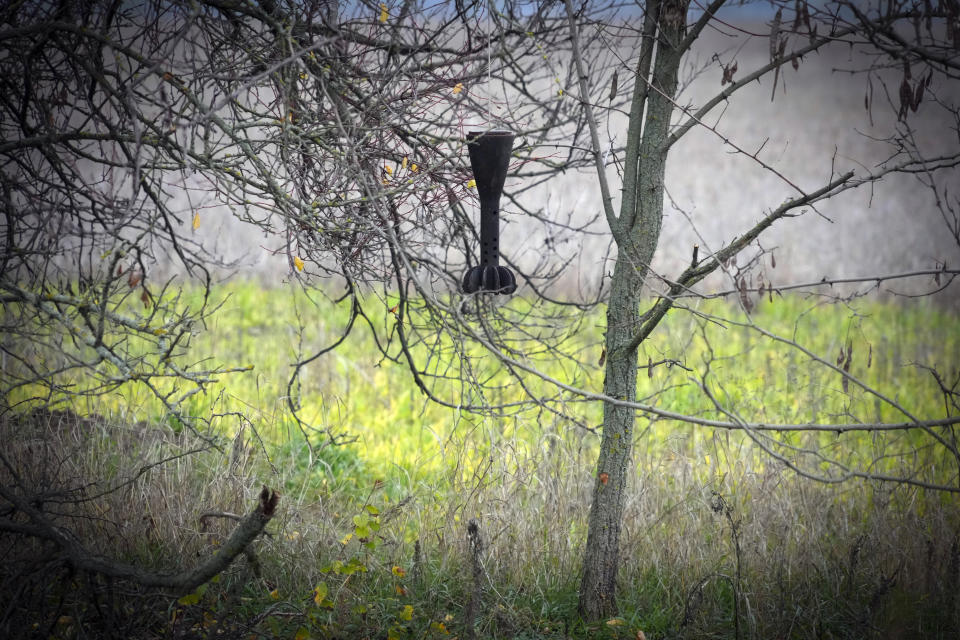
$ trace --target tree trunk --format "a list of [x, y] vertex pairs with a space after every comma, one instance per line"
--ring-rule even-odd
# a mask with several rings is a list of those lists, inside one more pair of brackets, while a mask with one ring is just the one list
[[[665, 147], [677, 84], [677, 74], [682, 54], [678, 46], [684, 35], [688, 0], [667, 0], [647, 3], [644, 33], [656, 38], [655, 56], [652, 48], [640, 56], [628, 131], [623, 193], [618, 229], [612, 229], [618, 244], [618, 254], [612, 279], [605, 340], [607, 354], [604, 391], [610, 397], [630, 401], [635, 400], [638, 366], [638, 346], [632, 341], [639, 327], [639, 294], [658, 243], [662, 221], [664, 188], [663, 181], [667, 155]], [[587, 620], [597, 620], [617, 613], [615, 596], [619, 554], [619, 542], [630, 463], [635, 419], [634, 410], [605, 402], [601, 442], [590, 515], [579, 602], [580, 613]]]

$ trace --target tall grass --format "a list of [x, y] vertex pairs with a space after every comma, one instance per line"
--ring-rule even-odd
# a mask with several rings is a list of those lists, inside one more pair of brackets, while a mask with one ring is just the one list
[[[567, 420], [529, 411], [505, 421], [462, 414], [425, 402], [402, 367], [378, 361], [370, 334], [361, 332], [305, 370], [298, 389], [303, 415], [323, 426], [357, 435], [354, 444], [310, 450], [285, 411], [289, 362], [334, 340], [347, 320], [345, 308], [314, 312], [299, 292], [234, 283], [215, 292], [227, 298], [222, 310], [193, 341], [193, 350], [229, 365], [253, 364], [252, 372], [225, 378], [194, 399], [193, 414], [208, 418], [222, 446], [156, 466], [138, 477], [141, 467], [199, 445], [196, 435], [170, 427], [157, 403], [132, 387], [80, 411], [95, 416], [80, 422], [70, 414], [43, 414], [3, 422], [3, 434], [21, 468], [58, 470], [36, 481], [54, 487], [86, 480], [105, 486], [127, 482], [121, 489], [66, 515], [85, 539], [107, 539], [114, 553], [154, 567], [188, 566], [229, 534], [231, 520], [200, 515], [210, 510], [241, 513], [250, 508], [262, 483], [282, 490], [281, 509], [257, 547], [257, 569], [242, 562], [195, 598], [163, 600], [166, 610], [140, 612], [155, 635], [204, 634], [331, 637], [465, 637], [463, 606], [475, 591], [480, 599], [477, 635], [502, 638], [645, 637], [947, 637], [960, 623], [956, 592], [960, 577], [960, 508], [953, 497], [907, 486], [859, 481], [828, 485], [805, 480], [759, 451], [741, 434], [640, 417], [634, 449], [635, 472], [628, 491], [620, 573], [620, 617], [587, 627], [575, 614], [577, 589], [598, 438]], [[638, 393], [673, 411], [718, 417], [697, 386], [709, 364], [708, 385], [743, 416], [763, 421], [903, 420], [895, 411], [854, 385], [844, 391], [840, 374], [744, 326], [704, 319], [711, 315], [747, 320], [732, 304], [700, 303], [695, 315], [678, 310], [646, 346], [641, 360], [674, 359], [685, 367], [656, 367], [651, 377], [642, 376]], [[853, 344], [851, 373], [924, 418], [942, 415], [943, 400], [926, 366], [955, 367], [960, 340], [954, 316], [930, 306], [907, 307], [864, 301], [856, 309], [797, 297], [761, 303], [752, 320], [769, 331], [801, 341], [829, 361]], [[792, 437], [790, 443], [838, 456], [847, 463], [901, 470], [910, 465], [939, 465], [927, 477], [956, 478], [948, 458], [912, 439], [833, 433]], [[483, 544], [479, 585], [474, 584], [466, 525], [477, 521]], [[599, 357], [600, 321], [588, 323], [574, 346]], [[600, 406], [576, 407], [585, 425], [599, 425]], [[578, 373], [580, 383], [599, 391], [600, 367]], [[67, 625], [53, 625], [53, 637], [71, 637]], [[565, 372], [540, 362], [551, 376]]]

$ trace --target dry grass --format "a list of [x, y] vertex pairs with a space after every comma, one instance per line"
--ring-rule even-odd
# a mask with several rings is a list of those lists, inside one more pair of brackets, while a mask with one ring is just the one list
[[[960, 578], [960, 510], [955, 500], [909, 488], [813, 484], [769, 464], [761, 469], [739, 464], [705, 480], [695, 472], [701, 455], [677, 439], [673, 455], [654, 457], [637, 446], [637, 477], [629, 492], [622, 544], [620, 619], [588, 628], [576, 618], [575, 603], [592, 472], [592, 450], [545, 429], [537, 454], [508, 440], [492, 443], [486, 462], [473, 469], [451, 466], [446, 488], [379, 484], [372, 478], [347, 485], [319, 463], [309, 468], [297, 446], [274, 454], [272, 468], [257, 447], [223, 440], [221, 447], [173, 459], [138, 476], [143, 467], [205, 444], [195, 438], [150, 425], [38, 412], [0, 424], [7, 456], [19, 477], [3, 472], [4, 484], [48, 493], [44, 508], [99, 553], [167, 571], [188, 567], [213, 551], [232, 528], [227, 518], [200, 518], [207, 511], [247, 512], [263, 483], [284, 491], [279, 513], [256, 546], [257, 567], [240, 560], [192, 604], [177, 603], [178, 594], [158, 594], [62, 570], [42, 546], [7, 533], [0, 535], [4, 609], [1, 630], [11, 637], [89, 637], [292, 637], [301, 627], [315, 637], [464, 637], [463, 608], [473, 589], [466, 532], [467, 519], [476, 518], [483, 541], [478, 638], [634, 637], [639, 628], [649, 637], [875, 637], [879, 638], [946, 637], [960, 625], [956, 592]], [[366, 504], [378, 510], [374, 549], [361, 547], [355, 516], [368, 512]], [[353, 575], [330, 567], [353, 559], [364, 568]], [[325, 606], [315, 604], [313, 588], [322, 582], [329, 588]]]

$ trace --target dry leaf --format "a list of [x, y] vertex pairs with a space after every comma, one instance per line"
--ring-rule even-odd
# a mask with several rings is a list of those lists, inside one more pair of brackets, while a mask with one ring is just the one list
[[777, 50], [782, 13], [782, 8], [779, 8], [776, 13], [771, 26], [771, 30], [769, 38], [769, 45], [770, 61], [772, 62], [776, 60], [777, 56]]
[[909, 108], [912, 103], [913, 97], [913, 93], [906, 75], [901, 84], [899, 92], [900, 100], [900, 107], [898, 115], [898, 119], [905, 120]]
[[749, 297], [748, 293], [746, 280], [741, 277], [737, 284], [740, 300], [747, 313], [752, 311], [753, 304]]
[[733, 82], [733, 76], [736, 72], [738, 68], [738, 64], [735, 60], [731, 65], [724, 66], [722, 78], [721, 85], [725, 85], [727, 83]]

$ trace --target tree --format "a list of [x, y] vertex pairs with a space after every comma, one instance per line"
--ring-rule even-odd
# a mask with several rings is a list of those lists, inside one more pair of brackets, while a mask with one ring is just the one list
[[[937, 376], [947, 407], [945, 418], [922, 416], [850, 373], [850, 346], [836, 365], [793, 339], [773, 334], [750, 318], [753, 297], [798, 287], [828, 287], [833, 281], [754, 286], [751, 273], [766, 254], [760, 239], [775, 224], [856, 188], [871, 188], [897, 173], [916, 176], [930, 191], [959, 247], [955, 199], [945, 186], [958, 165], [957, 144], [930, 152], [916, 136], [919, 108], [959, 113], [948, 85], [957, 73], [958, 11], [955, 0], [933, 4], [911, 0], [865, 9], [854, 3], [775, 2], [776, 14], [761, 34], [722, 18], [723, 0], [698, 8], [683, 0], [618, 3], [365, 3], [154, 0], [133, 8], [118, 3], [16, 3], [7, 8], [0, 29], [4, 239], [0, 288], [4, 327], [4, 409], [100, 395], [126, 385], [141, 385], [161, 399], [174, 420], [217, 443], [215, 416], [193, 416], [186, 401], [226, 373], [243, 373], [244, 363], [184, 364], [191, 338], [216, 309], [212, 271], [223, 261], [192, 233], [223, 213], [260, 230], [294, 279], [324, 304], [349, 304], [350, 318], [336, 342], [298, 359], [288, 386], [289, 411], [309, 442], [337, 443], [341, 436], [300, 418], [297, 376], [360, 326], [374, 334], [383, 359], [406, 367], [426, 397], [445, 406], [501, 417], [533, 409], [593, 431], [582, 403], [602, 403], [603, 419], [581, 590], [580, 612], [591, 620], [614, 613], [620, 530], [637, 414], [702, 427], [739, 431], [782, 464], [826, 482], [858, 477], [957, 491], [956, 477], [914, 469], [894, 476], [794, 445], [784, 433], [914, 432], [946, 457], [960, 460], [953, 434], [957, 387]], [[783, 68], [833, 46], [862, 52], [869, 113], [890, 104], [889, 158], [870, 170], [830, 170], [827, 181], [804, 187], [726, 134], [714, 119], [731, 97], [759, 81], [785, 85]], [[639, 361], [646, 342], [667, 318], [700, 297], [734, 296], [740, 311], [709, 321], [743, 324], [768, 340], [787, 346], [903, 415], [899, 422], [853, 421], [774, 424], [746, 417], [719, 393], [711, 362], [686, 366], [679, 354]], [[790, 195], [758, 207], [759, 222], [725, 237], [721, 249], [704, 244], [682, 250], [693, 258], [679, 274], [655, 272], [652, 266], [661, 244], [668, 158], [681, 140], [698, 129], [778, 179]], [[463, 139], [472, 128], [506, 128], [518, 133], [506, 196], [513, 218], [534, 221], [525, 244], [504, 257], [518, 277], [518, 296], [461, 293], [461, 276], [480, 254]], [[600, 221], [547, 213], [534, 191], [553, 179], [593, 168], [601, 190]], [[753, 70], [738, 70], [736, 53], [721, 51], [689, 78], [682, 65], [703, 32], [714, 27], [769, 42], [769, 61]], [[638, 371], [687, 366], [704, 405], [702, 414], [684, 414], [637, 395]], [[575, 254], [560, 247], [593, 235], [611, 239], [612, 274], [586, 279], [589, 295], [565, 295], [556, 285]], [[569, 338], [592, 310], [606, 305], [602, 392], [577, 373], [563, 381], [545, 372], [557, 360], [576, 372], [593, 369], [597, 353]], [[199, 302], [188, 302], [173, 279], [156, 283], [157, 262], [173, 261], [205, 288]], [[679, 102], [685, 82], [715, 85], [720, 75], [720, 93], [690, 104]], [[944, 288], [957, 273], [944, 263], [891, 278], [937, 277]], [[712, 275], [721, 290], [697, 289]], [[866, 274], [858, 282], [877, 282], [884, 274]], [[626, 117], [625, 136], [616, 134], [619, 117]], [[643, 291], [655, 294], [645, 311]]]
[[[448, 248], [461, 246], [472, 257], [477, 233], [460, 202], [468, 192], [468, 175], [461, 154], [464, 118], [510, 126], [525, 114], [512, 104], [477, 98], [469, 87], [486, 76], [537, 79], [533, 51], [563, 36], [536, 11], [524, 15], [524, 30], [513, 13], [481, 21], [479, 5], [422, 9], [407, 4], [395, 11], [355, 6], [349, 16], [331, 1], [307, 3], [151, 2], [132, 10], [119, 3], [18, 3], [8, 8], [0, 40], [11, 54], [4, 59], [4, 204], [3, 295], [7, 364], [3, 395], [12, 402], [101, 394], [129, 383], [147, 386], [185, 425], [196, 426], [182, 404], [221, 374], [244, 371], [244, 366], [182, 367], [176, 361], [211, 310], [205, 296], [198, 305], [185, 305], [169, 282], [154, 282], [155, 264], [172, 261], [209, 289], [212, 266], [227, 266], [192, 233], [225, 209], [277, 242], [273, 249], [299, 278], [338, 276], [362, 316], [356, 286], [392, 281], [397, 267], [457, 282], [463, 267], [463, 255]], [[576, 117], [556, 109], [536, 140], [547, 141], [553, 127]], [[142, 313], [125, 303], [139, 297]]]
[[[396, 268], [414, 270], [414, 261], [442, 277], [459, 278], [464, 258], [446, 247], [475, 245], [476, 230], [458, 201], [468, 193], [468, 176], [460, 153], [465, 115], [485, 123], [514, 122], [513, 105], [475, 98], [468, 85], [508, 67], [530, 80], [539, 75], [531, 51], [563, 33], [540, 23], [541, 11], [508, 16], [483, 22], [478, 5], [340, 7], [335, 2], [157, 1], [142, 3], [13, 2], [0, 10], [3, 244], [0, 255], [3, 373], [0, 390], [4, 420], [38, 407], [57, 408], [137, 385], [161, 400], [173, 427], [191, 430], [211, 447], [224, 447], [218, 415], [196, 415], [189, 401], [226, 374], [250, 370], [246, 364], [185, 360], [193, 338], [219, 306], [212, 293], [216, 269], [231, 267], [195, 233], [224, 211], [263, 232], [297, 278], [338, 277], [354, 310], [346, 334], [359, 316], [374, 328], [363, 295], [378, 282], [391, 289]], [[142, 586], [190, 590], [224, 568], [257, 537], [272, 514], [277, 497], [265, 491], [259, 508], [242, 521], [220, 556], [180, 574], [155, 574], [99, 557], [61, 531], [81, 530], [86, 506], [178, 456], [144, 462], [134, 476], [85, 498], [83, 478], [53, 479], [25, 474], [19, 461], [3, 457], [0, 530], [24, 550], [35, 543], [58, 556], [53, 564], [25, 555], [23, 571], [40, 581], [77, 570], [130, 581]], [[339, 435], [300, 421], [293, 391], [289, 407], [308, 440], [323, 446], [339, 442]], [[185, 295], [175, 276], [163, 281], [154, 274], [170, 265], [201, 287], [200, 297]], [[55, 494], [77, 511], [51, 513], [44, 501]], [[570, 114], [553, 113], [552, 122], [569, 122]], [[291, 388], [299, 371], [318, 354], [297, 363]], [[389, 354], [396, 337], [389, 335], [382, 349]], [[507, 49], [520, 59], [501, 59]]]
[[[960, 161], [956, 147], [944, 156], [931, 158], [909, 144], [908, 115], [918, 107], [936, 71], [953, 78], [958, 65], [957, 5], [945, 3], [936, 10], [928, 3], [892, 3], [869, 12], [847, 2], [830, 3], [819, 9], [804, 1], [795, 3], [792, 27], [787, 26], [790, 3], [779, 4], [769, 32], [770, 63], [735, 80], [736, 61], [723, 64], [722, 91], [698, 108], [682, 107], [676, 101], [682, 58], [724, 5], [724, 0], [714, 0], [688, 28], [689, 1], [645, 2], [641, 46], [634, 70], [635, 77], [622, 170], [623, 194], [618, 214], [613, 208], [591, 96], [599, 95], [577, 40], [579, 28], [572, 1], [566, 0], [576, 69], [603, 195], [604, 212], [618, 251], [611, 282], [606, 324], [603, 428], [580, 593], [580, 610], [589, 620], [616, 613], [615, 597], [620, 535], [636, 412], [638, 348], [679, 300], [710, 273], [725, 266], [776, 221], [848, 189], [874, 183], [893, 172], [927, 173], [936, 193], [936, 182]], [[856, 177], [853, 171], [833, 175], [819, 189], [805, 190], [791, 184], [796, 193], [784, 203], [768, 210], [757, 225], [732, 238], [724, 248], [700, 259], [696, 246], [689, 267], [676, 277], [666, 279], [658, 300], [641, 314], [639, 293], [646, 280], [657, 248], [664, 214], [665, 168], [671, 147], [693, 127], [704, 126], [707, 115], [736, 91], [761, 78], [772, 75], [774, 93], [780, 68], [791, 62], [796, 67], [806, 54], [840, 43], [868, 47], [881, 59], [869, 68], [874, 73], [888, 65], [904, 68], [898, 111], [900, 129], [889, 138], [902, 149], [877, 171]], [[715, 400], [705, 383], [702, 390], [730, 420], [726, 427], [741, 428], [768, 451], [755, 432], [769, 427], [749, 424]], [[908, 428], [924, 429], [957, 457], [957, 449], [930, 429], [946, 422], [923, 422], [904, 410]], [[843, 384], [863, 384], [849, 375], [849, 346], [847, 359], [834, 366], [818, 358], [820, 363], [837, 369], [844, 377]], [[734, 278], [747, 316], [750, 310], [749, 288], [742, 274]], [[744, 150], [712, 128], [731, 149], [744, 154]], [[908, 37], [900, 30], [912, 21], [917, 31]], [[848, 425], [852, 428], [881, 430], [885, 425]], [[911, 67], [923, 65], [916, 81], [911, 82]], [[671, 120], [675, 111], [680, 111], [680, 122]], [[957, 114], [957, 104], [944, 105]], [[921, 33], [920, 21], [925, 20], [925, 34]], [[956, 485], [937, 488], [956, 491]]]

